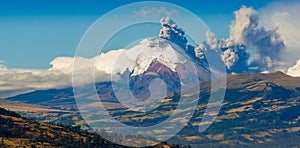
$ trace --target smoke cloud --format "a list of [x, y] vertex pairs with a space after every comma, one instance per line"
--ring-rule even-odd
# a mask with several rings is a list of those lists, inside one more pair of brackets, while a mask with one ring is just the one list
[[300, 31], [299, 27], [300, 25], [300, 14], [299, 16], [300, 1], [295, 1], [291, 2], [277, 2], [270, 4], [260, 11], [260, 12], [264, 25], [271, 28], [278, 28], [276, 32], [280, 33], [283, 39], [286, 46], [286, 49], [282, 54], [281, 58], [285, 63], [288, 66], [294, 65], [296, 61], [300, 58], [300, 35], [299, 37]]
[[249, 54], [246, 50], [245, 46], [241, 44], [235, 44], [233, 40], [229, 39], [227, 39], [217, 40], [214, 34], [210, 32], [206, 32], [207, 41], [202, 43], [197, 47], [195, 49], [195, 56], [199, 58], [200, 60], [205, 59], [205, 54], [212, 54], [212, 52], [220, 52], [221, 50], [220, 57], [221, 59], [225, 65], [229, 73], [240, 73], [248, 71], [248, 64]]
[[259, 68], [259, 72], [267, 70], [274, 70], [278, 66], [281, 60], [280, 56], [282, 52], [285, 48], [284, 42], [280, 35], [277, 31], [277, 28], [273, 29], [267, 29], [263, 27], [258, 28], [259, 22], [259, 16], [258, 12], [251, 8], [248, 8], [244, 6], [239, 10], [234, 12], [235, 16], [235, 21], [231, 24], [230, 31], [230, 37], [234, 42], [238, 44], [242, 44], [250, 48], [255, 48], [255, 54], [254, 59], [250, 65], [250, 66]]
[[168, 17], [164, 18], [161, 18], [160, 22], [162, 27], [161, 31], [160, 29], [159, 37], [162, 38], [169, 40], [173, 42], [179, 46], [185, 49], [186, 47], [187, 40], [185, 36], [185, 32], [182, 28], [178, 28], [177, 24], [170, 18]]
[[[248, 64], [249, 54], [246, 50], [246, 47], [242, 45], [236, 45], [228, 46], [228, 43], [227, 44], [225, 40], [224, 45], [226, 46], [221, 46], [221, 49], [224, 51], [222, 55], [221, 56], [222, 60], [226, 66], [227, 69], [231, 72], [238, 73], [242, 73], [248, 71]], [[230, 43], [231, 43], [230, 39], [229, 41], [226, 41]]]
[[[285, 47], [284, 41], [282, 40], [281, 35], [277, 32], [277, 28], [273, 29], [267, 29], [263, 27], [259, 27], [259, 15], [257, 11], [250, 7], [250, 8], [243, 6], [240, 9], [234, 12], [235, 20], [231, 22], [230, 29], [230, 38], [218, 40], [213, 33], [206, 33], [207, 41], [202, 43], [197, 47], [195, 49], [195, 56], [203, 60], [203, 53], [209, 51], [215, 51], [219, 50], [223, 51], [220, 56], [226, 67], [229, 72], [237, 73], [248, 72], [254, 72], [271, 71], [275, 69], [280, 66], [281, 58], [280, 56]], [[255, 52], [253, 61], [250, 62], [248, 61], [250, 56], [246, 48], [250, 49], [254, 49]]]

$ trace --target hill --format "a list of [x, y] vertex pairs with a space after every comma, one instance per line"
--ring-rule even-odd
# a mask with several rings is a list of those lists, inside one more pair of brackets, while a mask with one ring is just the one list
[[14, 112], [9, 111], [2, 108], [0, 108], [0, 135], [1, 147], [18, 147], [18, 146], [22, 147], [26, 146], [37, 147], [98, 147], [105, 144], [115, 146], [114, 144], [110, 143], [96, 134], [89, 133], [85, 131], [81, 131], [79, 127], [65, 126], [61, 126], [49, 124], [41, 123], [23, 118], [18, 114]]
[[[107, 148], [112, 147], [119, 148], [123, 148], [124, 146], [117, 145], [108, 141], [97, 134], [81, 130], [79, 126], [67, 126], [41, 123], [21, 117], [20, 115], [14, 112], [6, 110], [7, 109], [0, 108], [0, 147], [102, 147]], [[160, 144], [153, 147], [171, 147], [166, 144]]]
[[[192, 135], [197, 135], [198, 140], [194, 140], [193, 142], [202, 146], [249, 146], [262, 147], [267, 146], [286, 147], [299, 146], [300, 132], [300, 112], [300, 77], [292, 77], [280, 72], [275, 72], [268, 74], [248, 74], [232, 75], [227, 77], [227, 84], [226, 93], [219, 113], [216, 119], [212, 124], [205, 132], [201, 133], [194, 132], [200, 126], [208, 123], [200, 123], [209, 97], [210, 84], [211, 82], [206, 83], [202, 85], [201, 98], [196, 112], [188, 127], [184, 129], [181, 133], [190, 133], [180, 138], [184, 139]], [[216, 93], [220, 90], [213, 90], [212, 93]]]

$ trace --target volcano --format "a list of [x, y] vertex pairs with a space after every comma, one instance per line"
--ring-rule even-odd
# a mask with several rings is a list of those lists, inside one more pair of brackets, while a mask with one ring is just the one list
[[195, 82], [192, 78], [197, 77], [198, 81], [201, 82], [208, 81], [210, 78], [210, 72], [208, 67], [201, 66], [197, 64], [195, 60], [189, 57], [185, 52], [185, 50], [168, 40], [160, 38], [156, 38], [154, 39], [146, 39], [140, 42], [135, 46], [127, 50], [124, 50], [117, 58], [113, 68], [112, 73], [117, 74], [120, 78], [111, 80], [115, 83], [118, 83], [126, 85], [128, 84], [133, 94], [137, 97], [143, 99], [147, 98], [151, 95], [148, 89], [149, 84], [155, 79], [160, 79], [166, 84], [168, 96], [169, 95], [180, 91], [182, 85], [189, 85]]

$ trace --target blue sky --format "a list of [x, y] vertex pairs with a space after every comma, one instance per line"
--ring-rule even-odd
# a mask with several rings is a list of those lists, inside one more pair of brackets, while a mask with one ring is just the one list
[[[110, 0], [92, 0], [88, 1], [64, 0], [45, 0], [41, 1], [35, 0], [2, 0], [0, 6], [0, 60], [3, 60], [5, 65], [10, 68], [46, 68], [50, 67], [49, 62], [59, 56], [74, 56], [78, 44], [82, 36], [91, 24], [101, 16], [109, 11], [128, 3], [136, 2], [138, 1]], [[218, 38], [224, 38], [228, 36], [228, 27], [233, 17], [233, 12], [241, 7], [241, 5], [252, 6], [258, 10], [275, 1], [268, 0], [233, 0], [227, 1], [199, 0], [181, 1], [164, 1], [176, 4], [189, 10], [201, 18], [210, 27], [211, 31], [215, 33]]]

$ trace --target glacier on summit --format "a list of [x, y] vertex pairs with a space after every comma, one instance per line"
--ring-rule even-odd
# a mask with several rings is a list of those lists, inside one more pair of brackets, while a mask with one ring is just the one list
[[159, 38], [156, 39], [145, 39], [137, 44], [137, 45], [127, 50], [126, 50], [121, 54], [117, 60], [114, 65], [114, 69], [111, 73], [122, 73], [128, 70], [132, 72], [132, 75], [139, 75], [144, 73], [150, 66], [150, 65], [153, 61], [157, 61], [161, 63], [169, 68], [173, 71], [175, 72], [176, 65], [179, 63], [184, 63], [186, 60], [180, 52], [179, 50], [173, 50], [180, 47], [175, 45], [171, 42], [167, 40]]

